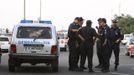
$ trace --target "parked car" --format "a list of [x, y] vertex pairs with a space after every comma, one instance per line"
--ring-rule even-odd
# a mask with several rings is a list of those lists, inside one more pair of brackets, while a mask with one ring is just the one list
[[10, 47], [9, 40], [8, 36], [0, 36], [0, 39], [1, 51], [7, 53], [9, 51]]
[[126, 45], [126, 55], [132, 57], [134, 56], [134, 37], [131, 37], [128, 41]]
[[124, 39], [120, 42], [124, 45], [127, 44], [127, 43], [131, 36], [129, 35], [131, 34], [124, 34]]
[[57, 35], [58, 35], [58, 39], [60, 51], [67, 51], [68, 47], [67, 43], [68, 41], [67, 32], [58, 32]]

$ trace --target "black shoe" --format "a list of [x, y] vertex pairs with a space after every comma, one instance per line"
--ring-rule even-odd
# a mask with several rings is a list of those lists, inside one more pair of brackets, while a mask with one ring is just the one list
[[117, 70], [118, 66], [119, 65], [115, 65], [114, 71], [118, 71], [118, 68]]
[[114, 68], [114, 71], [118, 71], [118, 69], [116, 68]]
[[83, 72], [84, 70], [85, 69], [81, 68], [80, 67], [79, 72]]
[[102, 65], [98, 65], [96, 66], [94, 67], [96, 68], [102, 68]]
[[102, 69], [104, 67], [101, 65], [97, 68]]
[[115, 68], [118, 68], [118, 65], [115, 65]]
[[79, 71], [79, 70], [78, 66], [76, 69], [75, 67], [75, 71]]
[[95, 71], [93, 69], [89, 69], [88, 72], [93, 73]]
[[110, 72], [110, 70], [108, 69], [103, 69], [102, 72], [105, 73]]
[[70, 71], [74, 71], [74, 69], [72, 68], [67, 69]]
[[81, 67], [85, 70], [88, 68], [85, 67]]
[[103, 71], [105, 69], [103, 68], [100, 70]]
[[76, 71], [76, 68], [69, 68], [69, 71]]

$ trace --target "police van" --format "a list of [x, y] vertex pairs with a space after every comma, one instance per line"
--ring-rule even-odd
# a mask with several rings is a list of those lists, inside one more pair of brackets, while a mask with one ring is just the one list
[[50, 64], [53, 72], [58, 72], [58, 61], [59, 55], [58, 42], [57, 37], [56, 30], [55, 26], [52, 25], [51, 21], [41, 21], [35, 22], [31, 20], [22, 20], [21, 23], [14, 26], [12, 36], [10, 50], [9, 54], [9, 58], [8, 62], [9, 70], [10, 72], [14, 72], [16, 68], [16, 67], [20, 67], [22, 63], [30, 63], [31, 65], [35, 65], [39, 63], [43, 63]]

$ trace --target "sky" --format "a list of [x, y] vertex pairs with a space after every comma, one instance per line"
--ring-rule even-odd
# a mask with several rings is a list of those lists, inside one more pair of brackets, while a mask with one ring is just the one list
[[[102, 17], [107, 19], [107, 22], [109, 26], [111, 23], [111, 19], [113, 19], [115, 14], [120, 15], [121, 13], [126, 14], [128, 14], [134, 17], [134, 1], [132, 0], [42, 0], [42, 16], [42, 20], [51, 20], [53, 24], [54, 25], [55, 25], [57, 30], [59, 30], [63, 29], [67, 30], [70, 23], [73, 22], [74, 18], [77, 17], [83, 17], [85, 20], [86, 23], [86, 19], [87, 20], [92, 20], [93, 24], [93, 28], [94, 27], [98, 25], [97, 20], [98, 18]], [[24, 0], [0, 0], [0, 28], [8, 28], [11, 30], [13, 29], [14, 25], [18, 24], [20, 21], [20, 20], [24, 19]], [[26, 19], [34, 20], [38, 20], [38, 19], [40, 16], [40, 0], [26, 0]], [[84, 24], [82, 25], [85, 25], [85, 22]]]

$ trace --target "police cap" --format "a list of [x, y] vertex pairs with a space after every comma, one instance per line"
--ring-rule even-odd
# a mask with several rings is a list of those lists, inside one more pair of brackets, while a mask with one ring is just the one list
[[117, 23], [117, 20], [113, 19], [115, 20], [112, 20], [112, 23]]

